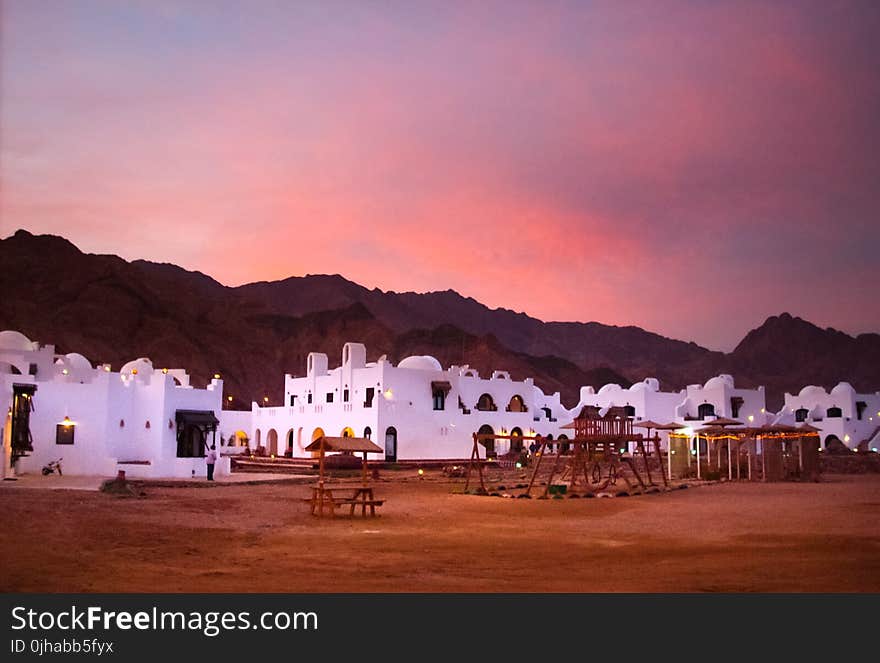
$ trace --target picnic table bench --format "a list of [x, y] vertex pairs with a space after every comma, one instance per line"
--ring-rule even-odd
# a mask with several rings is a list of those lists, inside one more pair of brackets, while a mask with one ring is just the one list
[[376, 507], [381, 507], [385, 500], [375, 500], [372, 487], [366, 486], [337, 486], [317, 485], [312, 487], [312, 496], [305, 499], [311, 504], [311, 514], [323, 517], [325, 509], [329, 509], [330, 516], [335, 517], [337, 507], [350, 506], [349, 516], [353, 516], [357, 507], [361, 506], [361, 516], [366, 518], [368, 506], [371, 518], [376, 516]]

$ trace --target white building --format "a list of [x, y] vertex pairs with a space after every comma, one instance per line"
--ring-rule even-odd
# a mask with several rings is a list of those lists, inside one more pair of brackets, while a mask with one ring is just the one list
[[664, 392], [660, 390], [659, 381], [655, 378], [647, 378], [626, 388], [614, 383], [607, 384], [597, 391], [591, 386], [581, 387], [580, 402], [572, 412], [573, 416], [583, 407], [589, 405], [601, 408], [622, 407], [636, 421], [649, 420], [663, 424], [675, 421], [686, 424], [684, 431], [692, 435], [697, 430], [717, 417], [725, 417], [742, 421], [744, 425], [760, 425], [766, 422], [765, 391], [763, 387], [752, 389], [735, 388], [733, 376], [723, 374], [710, 379], [704, 384], [693, 384], [679, 391]]
[[[496, 371], [488, 378], [482, 378], [468, 365], [443, 368], [435, 358], [428, 356], [409, 356], [395, 366], [383, 357], [375, 362], [366, 362], [366, 347], [359, 343], [346, 343], [343, 348], [341, 366], [329, 369], [327, 355], [319, 353], [308, 354], [306, 377], [285, 376], [285, 405], [277, 407], [263, 407], [252, 403], [251, 448], [263, 446], [268, 454], [304, 457], [311, 455], [303, 449], [320, 435], [368, 437], [385, 449], [385, 460], [458, 459], [470, 457], [475, 432], [492, 432], [503, 435], [559, 435], [561, 426], [572, 419], [561, 403], [558, 392], [548, 396], [529, 379], [515, 382], [506, 371]], [[226, 435], [243, 425], [230, 419], [238, 414], [224, 412], [221, 416], [221, 429]], [[511, 450], [511, 442], [498, 440], [493, 451], [501, 455]]]
[[[4, 458], [3, 473], [6, 477], [12, 470], [10, 463], [15, 460], [14, 472], [21, 473], [39, 472], [48, 461], [63, 458], [62, 469], [65, 474], [114, 476], [120, 468], [132, 477], [205, 477], [204, 445], [212, 443], [222, 397], [222, 381], [215, 377], [205, 389], [194, 388], [187, 373], [181, 369], [154, 368], [149, 359], [142, 358], [129, 362], [115, 373], [108, 364], [95, 367], [81, 354], [58, 355], [52, 345], [41, 346], [15, 331], [2, 331], [0, 335], [0, 404], [7, 413], [3, 425]], [[228, 471], [228, 458], [222, 458], [215, 468], [217, 475]], [[220, 439], [217, 433], [216, 444], [220, 450]]]
[[797, 395], [786, 393], [784, 399], [784, 405], [777, 416], [776, 422], [788, 424], [806, 422], [822, 431], [820, 435], [823, 446], [835, 439], [854, 449], [864, 442], [869, 450], [877, 451], [880, 447], [880, 392], [869, 394], [858, 394], [848, 382], [841, 382], [828, 392], [821, 386], [805, 386]]

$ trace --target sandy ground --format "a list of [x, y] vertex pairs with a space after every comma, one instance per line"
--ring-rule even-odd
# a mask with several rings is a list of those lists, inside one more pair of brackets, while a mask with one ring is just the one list
[[176, 488], [148, 487], [146, 498], [122, 498], [79, 490], [21, 490], [1, 484], [0, 591], [143, 592], [321, 592], [358, 591], [569, 592], [622, 591], [658, 592], [729, 591], [880, 591], [880, 475], [826, 476], [820, 484], [715, 484], [657, 495], [607, 499], [520, 500], [452, 494], [454, 483], [430, 472], [425, 481], [403, 476], [376, 484], [376, 496], [388, 500], [377, 519], [313, 519], [302, 500], [309, 487], [287, 483]]

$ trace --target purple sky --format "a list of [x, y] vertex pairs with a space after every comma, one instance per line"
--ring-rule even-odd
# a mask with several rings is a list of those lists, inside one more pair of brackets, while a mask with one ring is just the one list
[[420, 291], [453, 288], [488, 304], [521, 310], [546, 320], [587, 320], [639, 326], [718, 349], [731, 349], [747, 330], [782, 310], [851, 332], [880, 331], [880, 218], [880, 3], [872, 2], [392, 2], [54, 2], [3, 0], [0, 114], [0, 228], [4, 237], [19, 227], [64, 235], [87, 251], [172, 262], [208, 273], [228, 285], [309, 273], [339, 273], [368, 287]]

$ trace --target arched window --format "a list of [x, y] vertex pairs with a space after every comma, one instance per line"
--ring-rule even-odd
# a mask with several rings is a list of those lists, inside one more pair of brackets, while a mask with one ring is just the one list
[[372, 432], [370, 427], [368, 425], [364, 430], [364, 435], [363, 433], [364, 438], [369, 439], [371, 439]]
[[342, 430], [341, 435], [343, 437], [354, 437], [354, 430], [350, 427], [346, 427]]
[[704, 419], [710, 416], [715, 416], [715, 409], [713, 404], [709, 403], [704, 403], [698, 406], [698, 419]]
[[475, 408], [480, 411], [496, 411], [497, 407], [494, 402], [494, 400], [490, 394], [484, 392], [480, 397]]
[[509, 412], [526, 412], [528, 411], [523, 399], [520, 395], [515, 395], [511, 398], [506, 410]]
[[834, 406], [835, 407], [828, 408], [825, 415], [829, 418], [842, 418], [842, 412], [841, 408]]
[[386, 428], [385, 439], [385, 460], [389, 462], [396, 462], [397, 458], [397, 430], [393, 427]]
[[552, 413], [550, 408], [548, 407], [543, 407], [541, 409], [545, 415], [548, 420], [552, 418]]
[[808, 409], [804, 408], [800, 408], [795, 411], [795, 418], [796, 422], [805, 422], [809, 413]]

